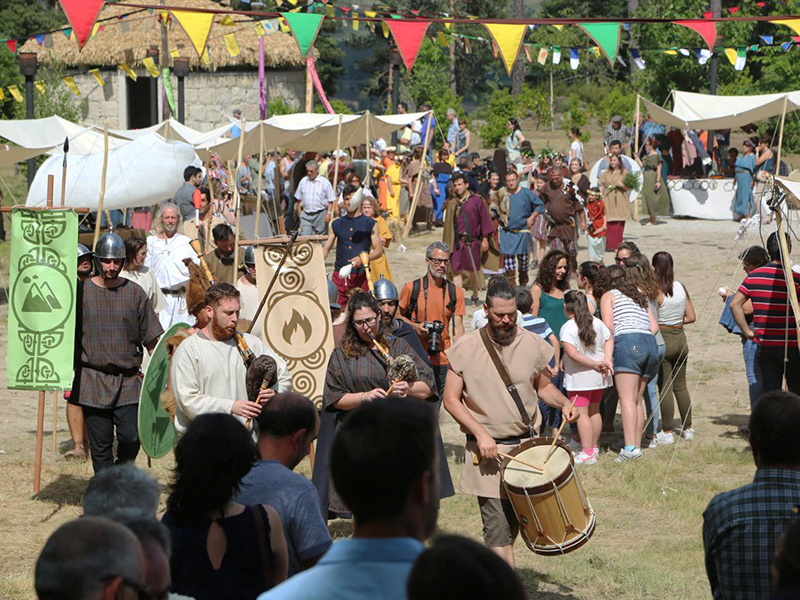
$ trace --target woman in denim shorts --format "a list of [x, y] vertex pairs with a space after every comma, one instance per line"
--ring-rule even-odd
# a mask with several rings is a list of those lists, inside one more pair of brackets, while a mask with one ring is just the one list
[[617, 267], [611, 267], [608, 272], [612, 279], [611, 290], [605, 293], [601, 300], [601, 318], [614, 336], [614, 346], [613, 361], [615, 386], [619, 395], [625, 444], [616, 461], [621, 462], [639, 458], [643, 455], [639, 445], [642, 438], [644, 425], [644, 413], [642, 409], [642, 397], [648, 381], [656, 375], [658, 367], [658, 351], [654, 335], [658, 330], [657, 320], [649, 308], [647, 297], [635, 285], [625, 279], [623, 270]]

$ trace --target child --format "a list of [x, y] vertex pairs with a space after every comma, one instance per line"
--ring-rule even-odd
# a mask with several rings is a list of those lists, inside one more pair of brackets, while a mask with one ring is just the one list
[[605, 388], [611, 385], [610, 377], [613, 373], [612, 361], [614, 340], [609, 330], [600, 319], [594, 318], [589, 310], [585, 294], [577, 290], [570, 290], [564, 294], [564, 311], [569, 320], [561, 328], [560, 337], [564, 352], [565, 385], [570, 402], [574, 401], [579, 414], [577, 423], [582, 449], [574, 458], [576, 464], [596, 464], [598, 457], [598, 444], [602, 426], [602, 418], [600, 414], [600, 403]]
[[[548, 228], [545, 213], [537, 213], [532, 227], [531, 232], [536, 248], [535, 253], [534, 268], [541, 262], [548, 250]], [[547, 181], [547, 175], [543, 172], [537, 172], [534, 178], [534, 192], [541, 197], [541, 191], [544, 187]]]
[[588, 228], [587, 237], [589, 260], [602, 264], [604, 255], [606, 248], [606, 239], [607, 223], [605, 211], [605, 205], [602, 199], [602, 194], [598, 187], [591, 187], [587, 199], [586, 207], [588, 215]]

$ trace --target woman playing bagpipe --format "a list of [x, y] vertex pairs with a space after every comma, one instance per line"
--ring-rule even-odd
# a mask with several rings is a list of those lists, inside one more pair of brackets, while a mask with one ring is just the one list
[[[436, 400], [434, 376], [430, 366], [401, 338], [390, 336], [380, 317], [381, 313], [377, 302], [371, 294], [357, 290], [348, 302], [348, 314], [346, 328], [340, 344], [334, 350], [328, 365], [313, 480], [329, 518], [348, 517], [349, 513], [331, 485], [329, 466], [330, 452], [336, 425], [362, 403], [388, 397], [412, 397], [421, 401]], [[442, 442], [439, 435], [439, 447], [441, 459], [442, 483], [441, 497], [448, 497], [454, 494]]]

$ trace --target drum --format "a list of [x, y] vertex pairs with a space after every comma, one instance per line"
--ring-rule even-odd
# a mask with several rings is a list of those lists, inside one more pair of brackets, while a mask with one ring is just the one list
[[573, 551], [587, 542], [595, 530], [596, 520], [595, 514], [581, 484], [568, 446], [561, 441], [557, 442], [548, 461], [543, 463], [553, 439], [540, 437], [528, 440], [508, 453], [534, 465], [543, 465], [545, 471], [541, 474], [518, 462], [505, 458], [501, 467], [503, 483], [519, 522], [521, 534], [526, 544], [534, 553], [547, 556], [562, 554]]

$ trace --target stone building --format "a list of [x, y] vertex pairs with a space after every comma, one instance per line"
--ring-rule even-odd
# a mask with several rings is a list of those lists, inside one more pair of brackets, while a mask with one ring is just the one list
[[[87, 41], [80, 53], [74, 36], [70, 39], [58, 31], [47, 37], [41, 45], [31, 38], [18, 51], [38, 53], [40, 64], [54, 64], [73, 77], [83, 100], [83, 121], [101, 125], [106, 120], [110, 129], [130, 129], [146, 127], [162, 120], [162, 81], [158, 80], [157, 98], [158, 108], [153, 115], [151, 78], [142, 62], [149, 51], [162, 51], [162, 28], [159, 11], [118, 7], [106, 4], [97, 19], [103, 29]], [[184, 80], [185, 124], [197, 130], [207, 130], [227, 122], [233, 108], [241, 107], [247, 120], [259, 118], [258, 94], [259, 39], [251, 19], [242, 15], [216, 15], [207, 43], [208, 61], [201, 60], [185, 31], [175, 18], [169, 18], [167, 32], [170, 65], [174, 55], [189, 58], [190, 71]], [[278, 31], [264, 37], [265, 86], [268, 100], [280, 98], [295, 110], [302, 110], [306, 81], [303, 57], [291, 34]], [[170, 0], [169, 7], [220, 8], [219, 4], [205, 0]], [[231, 57], [226, 47], [225, 34], [235, 34], [240, 51], [239, 56]], [[137, 75], [136, 82], [119, 68], [119, 64], [127, 64]], [[178, 82], [173, 73], [171, 80], [176, 105], [178, 101]], [[102, 87], [90, 70], [98, 69], [104, 81]], [[220, 24], [224, 20], [233, 24]]]

